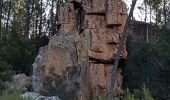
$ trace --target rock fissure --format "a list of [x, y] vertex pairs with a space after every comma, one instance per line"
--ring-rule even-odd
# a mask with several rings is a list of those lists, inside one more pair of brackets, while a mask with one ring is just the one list
[[[58, 31], [58, 34], [51, 37], [48, 46], [42, 48], [33, 65], [33, 89], [35, 92], [43, 94], [48, 96], [52, 94], [59, 96], [63, 100], [89, 100], [93, 96], [97, 96], [103, 93], [107, 93], [110, 85], [112, 72], [113, 63], [115, 58], [114, 55], [116, 54], [119, 43], [119, 39], [123, 31], [127, 16], [127, 11], [125, 3], [120, 0], [70, 0], [59, 7], [58, 24], [60, 27]], [[121, 67], [117, 70], [116, 85], [114, 91], [116, 91], [114, 95], [117, 96], [120, 94], [122, 81], [123, 81], [122, 69]], [[121, 55], [121, 59], [126, 59], [127, 53], [126, 49], [126, 45], [124, 45], [125, 49], [123, 51]]]

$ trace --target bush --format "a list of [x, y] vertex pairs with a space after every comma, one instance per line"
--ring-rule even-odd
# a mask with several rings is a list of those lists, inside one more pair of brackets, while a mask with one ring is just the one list
[[151, 95], [149, 91], [149, 88], [148, 90], [144, 84], [144, 86], [142, 90], [142, 100], [154, 100], [154, 99]]
[[24, 98], [19, 95], [21, 94], [15, 93], [11, 93], [13, 94], [9, 94], [1, 96], [0, 95], [0, 100], [30, 100], [32, 99], [26, 98]]
[[35, 46], [33, 42], [31, 41], [33, 40], [25, 39], [26, 38], [16, 39], [11, 37], [11, 39], [7, 40], [8, 44], [4, 43], [3, 44], [0, 49], [0, 57], [4, 60], [9, 64], [12, 65], [12, 70], [17, 73], [15, 74], [22, 73], [26, 73], [28, 76], [31, 66], [32, 62], [33, 63], [36, 52], [35, 51]]
[[130, 90], [137, 89], [138, 89], [143, 86], [143, 82], [149, 88], [150, 92], [154, 96], [156, 100], [166, 100], [170, 99], [168, 96], [170, 92], [170, 89], [168, 88], [170, 83], [170, 77], [166, 77], [170, 75], [170, 31], [168, 30], [163, 29], [159, 35], [159, 39], [157, 43], [153, 44], [148, 44], [144, 42], [139, 41], [135, 41], [135, 42], [130, 39], [128, 42], [127, 46], [128, 48], [128, 58], [126, 62], [125, 75], [124, 87], [128, 87]]
[[10, 74], [11, 74], [11, 70], [9, 69], [11, 69], [11, 65], [10, 65], [5, 61], [1, 61], [0, 59], [0, 81], [6, 81], [10, 79], [11, 79]]
[[7, 81], [11, 79], [11, 65], [7, 64], [7, 62], [1, 60], [1, 57], [0, 59], [0, 95], [2, 93], [5, 88], [5, 81]]
[[125, 100], [135, 100], [134, 94], [132, 94], [129, 90], [128, 88], [126, 91]]
[[109, 97], [105, 95], [100, 95], [96, 97], [92, 100], [112, 100], [110, 99], [109, 98]]

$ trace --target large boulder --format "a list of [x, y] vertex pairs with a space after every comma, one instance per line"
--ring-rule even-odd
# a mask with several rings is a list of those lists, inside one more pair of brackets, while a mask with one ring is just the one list
[[[90, 97], [99, 95], [108, 92], [111, 80], [112, 70], [113, 64], [117, 50], [119, 45], [119, 41], [123, 31], [127, 16], [127, 12], [126, 5], [120, 0], [68, 0], [69, 3], [65, 3], [60, 7], [59, 22], [58, 24], [60, 27], [58, 31], [59, 33], [50, 38], [48, 46], [41, 48], [39, 53], [33, 65], [33, 88], [34, 92], [40, 93], [42, 95], [48, 96], [52, 96], [57, 95], [63, 100], [81, 100], [90, 100]], [[122, 70], [123, 64], [119, 64], [116, 77], [115, 96], [120, 94], [123, 79]], [[126, 59], [127, 56], [126, 45], [124, 45], [124, 48], [120, 56], [122, 59]]]
[[28, 98], [30, 100], [30, 99], [33, 100], [61, 100], [59, 97], [55, 96], [48, 97], [44, 96], [42, 96], [38, 93], [31, 92], [27, 92], [21, 95], [23, 98]]
[[27, 91], [30, 91], [31, 87], [31, 78], [27, 76], [24, 74], [16, 74], [18, 75], [14, 75], [12, 78], [12, 81], [7, 83], [7, 86], [8, 90], [12, 91], [15, 90], [19, 91], [19, 92], [23, 93]]

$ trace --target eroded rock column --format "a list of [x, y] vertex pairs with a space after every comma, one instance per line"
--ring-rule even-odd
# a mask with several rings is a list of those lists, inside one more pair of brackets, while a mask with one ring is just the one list
[[[111, 71], [119, 43], [119, 40], [123, 31], [127, 16], [127, 12], [126, 5], [120, 0], [68, 0], [68, 2], [62, 5], [59, 10], [59, 19], [58, 26], [60, 26], [58, 31], [59, 33], [51, 38], [46, 51], [44, 55], [43, 63], [38, 66], [40, 71], [38, 71], [40, 77], [41, 83], [43, 88], [38, 88], [41, 93], [45, 95], [55, 95], [59, 96], [63, 100], [89, 100], [93, 96], [97, 96], [104, 93], [105, 94], [107, 93], [110, 85], [112, 71]], [[121, 66], [117, 71], [116, 83], [115, 92], [115, 96], [119, 95], [123, 79]], [[121, 59], [125, 59], [127, 55], [126, 44], [124, 49], [121, 55]], [[61, 93], [66, 94], [63, 98]], [[59, 89], [62, 87], [63, 85], [63, 89]], [[32, 75], [34, 76], [38, 74]]]

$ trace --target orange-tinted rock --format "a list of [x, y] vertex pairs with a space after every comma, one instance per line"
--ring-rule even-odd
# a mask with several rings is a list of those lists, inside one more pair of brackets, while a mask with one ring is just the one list
[[92, 40], [91, 41], [91, 47], [88, 51], [89, 55], [89, 57], [96, 59], [105, 61], [112, 60], [114, 56], [116, 53], [117, 52], [115, 52], [117, 48], [116, 49], [116, 45], [113, 44], [113, 45], [107, 43], [108, 39], [107, 41], [107, 38], [109, 35], [107, 31], [107, 28], [103, 29], [93, 29], [93, 30], [91, 29]]
[[99, 95], [103, 93], [104, 92], [106, 92], [106, 83], [108, 81], [104, 79], [106, 79], [105, 67], [107, 67], [107, 65], [101, 64], [91, 64], [90, 69], [89, 75], [90, 73], [91, 87], [92, 91], [95, 91], [93, 92], [97, 94], [95, 95]]
[[[112, 69], [113, 65], [109, 64], [91, 64], [90, 69], [90, 73], [91, 87], [92, 91], [93, 91], [97, 94], [95, 95], [99, 95], [103, 93], [107, 93], [109, 90], [111, 80], [110, 82], [111, 78], [112, 72]], [[114, 87], [115, 94], [113, 95], [118, 96], [120, 95], [120, 93], [123, 80], [122, 71], [123, 70], [119, 69], [117, 71], [115, 85], [115, 89]]]
[[[73, 44], [73, 37], [68, 37], [70, 36], [66, 37], [60, 36], [59, 37], [55, 37], [51, 38], [51, 39], [48, 45], [48, 50], [46, 60], [44, 64], [44, 66], [42, 70], [43, 70], [43, 74], [47, 76], [48, 75], [63, 75], [63, 74], [66, 70], [69, 67], [74, 66], [74, 63], [72, 59], [73, 53], [73, 49], [75, 48]], [[75, 56], [76, 58], [76, 55]]]
[[106, 26], [106, 17], [104, 15], [98, 16], [100, 15], [87, 15], [86, 14], [85, 19], [84, 25], [85, 29], [96, 29], [97, 27], [97, 29], [101, 28], [105, 28]]
[[[47, 95], [51, 95], [49, 90], [52, 88], [57, 89], [55, 85], [55, 77], [60, 76], [63, 81], [64, 87], [68, 91], [75, 91], [71, 93], [76, 93], [77, 97], [77, 100], [89, 100], [91, 92], [96, 95], [99, 95], [104, 92], [106, 94], [109, 90], [112, 72], [113, 62], [119, 45], [119, 41], [122, 35], [127, 16], [127, 10], [125, 4], [120, 0], [70, 0], [67, 3], [60, 7], [59, 23], [61, 26], [59, 30], [59, 36], [56, 35], [51, 38], [48, 46], [46, 54], [43, 56], [44, 60], [42, 65], [38, 66], [40, 70], [40, 74], [42, 81], [42, 86], [38, 89], [40, 89], [44, 86], [43, 90]], [[121, 69], [117, 70], [116, 81], [114, 91], [116, 96], [120, 94], [121, 86], [123, 80], [122, 71]], [[126, 44], [124, 44], [124, 48], [120, 56], [122, 60], [127, 58]], [[85, 13], [81, 14], [76, 12], [82, 8]], [[81, 26], [83, 30], [78, 30]], [[48, 85], [48, 79], [51, 79]], [[43, 85], [46, 84], [47, 86]]]
[[127, 11], [125, 5], [124, 7], [125, 4], [120, 0], [108, 0], [108, 6], [106, 16], [107, 21], [107, 25], [120, 25], [124, 24], [124, 20], [125, 21], [127, 16], [125, 15], [127, 15]]
[[119, 68], [117, 71], [116, 76], [116, 78], [114, 90], [115, 91], [114, 94], [115, 92], [114, 96], [120, 96], [121, 90], [122, 89], [123, 77], [122, 69]]
[[76, 21], [75, 16], [74, 5], [71, 3], [67, 3], [65, 4], [63, 5], [65, 6], [61, 6], [59, 12], [60, 10], [59, 16], [59, 20], [58, 24], [60, 24], [61, 25], [59, 30], [61, 33], [65, 33], [72, 32], [76, 29], [75, 24]]
[[106, 10], [106, 5], [105, 7], [106, 1], [104, 0], [83, 0], [83, 6], [85, 10], [86, 13], [91, 14], [104, 14]]

